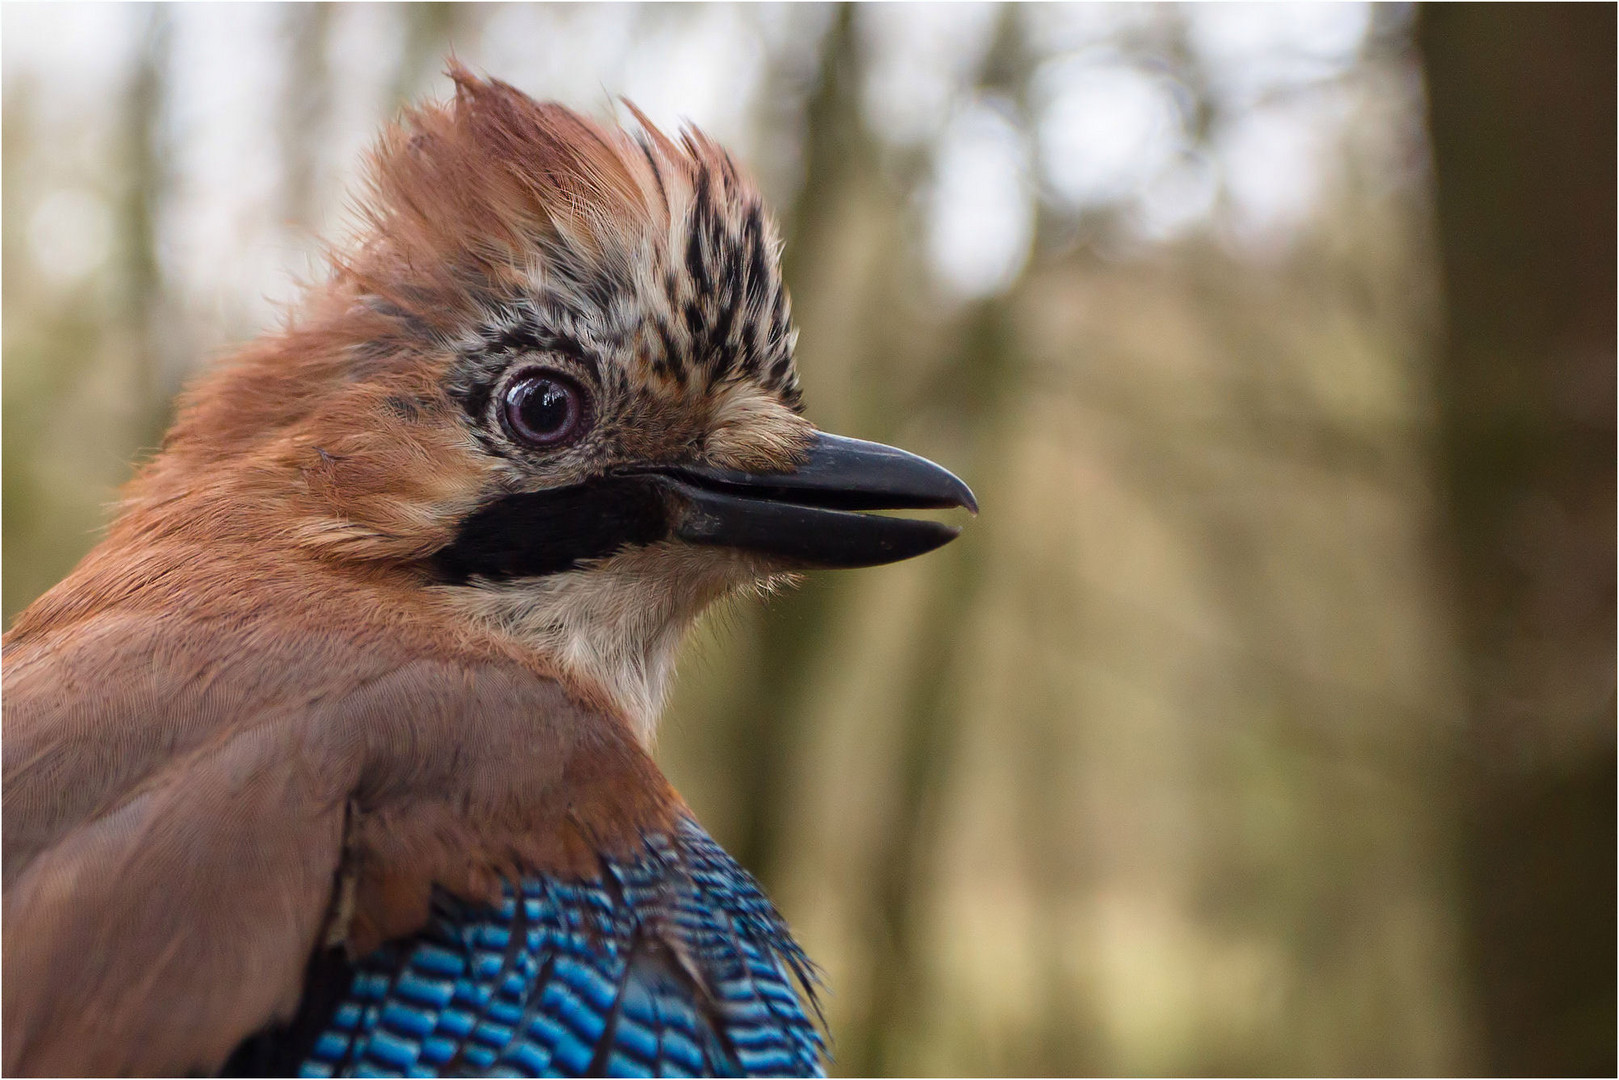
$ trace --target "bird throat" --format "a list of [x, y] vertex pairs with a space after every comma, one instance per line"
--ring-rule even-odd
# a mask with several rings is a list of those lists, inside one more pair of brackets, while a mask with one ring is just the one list
[[681, 639], [699, 615], [718, 599], [759, 584], [769, 571], [746, 554], [718, 548], [696, 547], [672, 540], [625, 547], [599, 560], [535, 576], [494, 577], [482, 574], [436, 588], [459, 611], [552, 662], [574, 680], [605, 693], [646, 746], [653, 742]]

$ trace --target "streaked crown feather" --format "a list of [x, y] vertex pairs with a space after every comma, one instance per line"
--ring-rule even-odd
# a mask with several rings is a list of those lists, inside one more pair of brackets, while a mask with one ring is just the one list
[[464, 333], [469, 319], [488, 325], [490, 313], [515, 306], [551, 307], [594, 322], [598, 334], [643, 339], [642, 357], [664, 377], [749, 375], [798, 405], [787, 297], [779, 272], [779, 242], [758, 193], [723, 149], [692, 126], [672, 140], [629, 104], [639, 128], [606, 127], [559, 104], [537, 102], [499, 80], [483, 80], [454, 65], [455, 95], [450, 104], [415, 107], [385, 134], [375, 153], [358, 242], [340, 262], [357, 286], [421, 328], [452, 339]]

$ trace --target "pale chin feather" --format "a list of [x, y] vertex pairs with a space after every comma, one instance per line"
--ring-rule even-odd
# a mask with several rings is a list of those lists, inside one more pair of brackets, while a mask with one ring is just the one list
[[798, 577], [767, 559], [737, 550], [668, 541], [628, 550], [580, 568], [542, 577], [497, 581], [475, 578], [469, 584], [438, 587], [456, 610], [548, 658], [572, 676], [603, 690], [617, 705], [643, 745], [650, 746], [656, 734], [678, 648], [685, 633], [708, 606], [728, 596], [751, 591], [762, 595], [797, 582]]

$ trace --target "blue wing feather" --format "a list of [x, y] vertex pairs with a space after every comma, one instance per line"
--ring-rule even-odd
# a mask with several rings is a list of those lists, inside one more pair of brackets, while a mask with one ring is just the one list
[[300, 1065], [303, 1076], [824, 1076], [825, 1044], [799, 993], [814, 1006], [814, 971], [755, 882], [689, 818], [669, 837], [649, 837], [639, 859], [604, 862], [601, 877], [583, 882], [531, 877], [511, 887], [495, 908], [442, 899], [427, 930], [413, 940], [388, 945], [360, 961]]

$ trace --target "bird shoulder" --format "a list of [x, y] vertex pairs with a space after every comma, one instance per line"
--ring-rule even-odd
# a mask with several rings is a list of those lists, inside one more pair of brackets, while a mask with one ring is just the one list
[[425, 924], [434, 890], [482, 902], [523, 872], [579, 874], [602, 856], [632, 850], [646, 830], [669, 829], [680, 811], [678, 800], [624, 724], [554, 679], [495, 649], [378, 633], [360, 615], [294, 622], [241, 611], [211, 614], [115, 610], [59, 627], [34, 627], [7, 640], [4, 695], [4, 978], [10, 988], [3, 1005], [6, 1072], [183, 1072], [215, 1069], [242, 1039], [296, 1010], [308, 960], [318, 942], [336, 933], [357, 955]]

